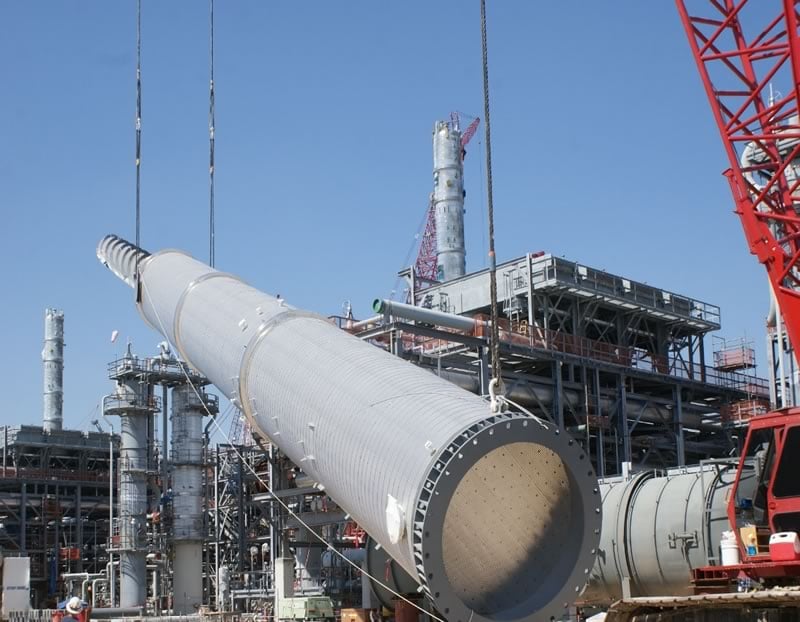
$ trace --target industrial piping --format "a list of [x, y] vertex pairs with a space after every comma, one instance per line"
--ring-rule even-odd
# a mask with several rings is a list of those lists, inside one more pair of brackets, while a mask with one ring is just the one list
[[44, 389], [43, 428], [46, 434], [62, 430], [63, 416], [63, 365], [64, 335], [64, 315], [62, 311], [48, 308], [45, 313], [44, 347], [42, 353], [44, 380]]
[[296, 309], [178, 251], [167, 250], [149, 256], [115, 236], [107, 236], [98, 247], [98, 258], [127, 283], [139, 286], [139, 310], [148, 323], [170, 340], [187, 363], [204, 374], [243, 411], [253, 428], [270, 439], [338, 502], [421, 586], [437, 611], [451, 622], [526, 621], [560, 617], [579, 594], [591, 568], [601, 524], [600, 496], [594, 471], [581, 447], [555, 426], [525, 414], [491, 412], [486, 401], [346, 333], [323, 317]]
[[[384, 318], [393, 317], [459, 330], [471, 334], [482, 324], [489, 325], [474, 318], [448, 313], [384, 299], [374, 299], [373, 310], [377, 313], [383, 314]], [[528, 408], [536, 408], [541, 404], [549, 407], [553, 402], [553, 388], [515, 383], [514, 377], [506, 378], [507, 395], [511, 400]], [[644, 407], [634, 399], [629, 399], [625, 401], [629, 412], [647, 422], [664, 424], [674, 420], [674, 413], [668, 409], [653, 402]], [[443, 369], [438, 375], [473, 393], [480, 393], [481, 383], [478, 376], [464, 372]], [[684, 404], [682, 412], [684, 426], [707, 431], [718, 431], [721, 427], [716, 423], [705, 423], [703, 413], [692, 412], [691, 404]], [[574, 389], [564, 388], [564, 399], [574, 407], [580, 405], [584, 398], [581, 392]], [[609, 410], [613, 407], [614, 399], [603, 396], [602, 401], [604, 409]]]
[[424, 323], [451, 328], [471, 333], [479, 325], [478, 321], [470, 317], [452, 314], [385, 299], [374, 299], [373, 304], [373, 311], [386, 317], [391, 316]]

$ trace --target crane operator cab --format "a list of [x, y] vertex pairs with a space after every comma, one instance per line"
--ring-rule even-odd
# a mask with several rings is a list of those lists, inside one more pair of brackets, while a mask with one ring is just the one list
[[730, 524], [735, 527], [743, 560], [755, 561], [769, 557], [769, 543], [771, 534], [787, 532], [800, 533], [800, 478], [796, 477], [800, 469], [800, 409], [786, 409], [751, 419], [736, 477], [735, 489], [729, 502], [728, 513]]

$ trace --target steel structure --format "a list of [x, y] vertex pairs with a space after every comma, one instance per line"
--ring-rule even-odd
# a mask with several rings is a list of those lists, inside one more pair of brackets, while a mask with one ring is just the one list
[[[595, 477], [583, 451], [553, 424], [514, 412], [491, 413], [485, 401], [340, 331], [326, 319], [290, 308], [285, 302], [268, 296], [175, 250], [150, 255], [111, 235], [98, 246], [98, 257], [124, 280], [138, 285], [140, 310], [151, 326], [169, 338], [189, 365], [205, 372], [220, 390], [242, 408], [256, 431], [269, 438], [353, 516], [408, 572], [415, 575], [432, 604], [446, 616], [456, 620], [515, 620], [562, 615], [585, 581], [599, 534], [600, 514]], [[493, 521], [511, 538], [500, 539], [480, 528]], [[516, 474], [514, 487], [503, 481], [507, 474]]]
[[[271, 604], [275, 594], [274, 570], [281, 558], [293, 558], [295, 567], [293, 590], [296, 595], [327, 593], [339, 607], [361, 606], [361, 589], [359, 573], [330, 552], [299, 523], [296, 517], [288, 514], [278, 501], [282, 501], [305, 523], [334, 547], [354, 560], [353, 550], [365, 545], [365, 536], [332, 500], [274, 446], [267, 443], [265, 447], [218, 446], [214, 463], [214, 487], [208, 494], [208, 534], [206, 540], [210, 602], [217, 610], [244, 612], [260, 610]], [[266, 491], [262, 482], [268, 482], [272, 493]], [[224, 581], [215, 581], [220, 575], [224, 575]]]
[[[202, 427], [202, 416], [218, 413], [218, 399], [203, 389], [209, 381], [172, 356], [165, 344], [161, 344], [159, 356], [140, 358], [133, 354], [130, 345], [125, 356], [110, 363], [108, 369], [109, 378], [115, 381], [115, 390], [102, 401], [104, 414], [120, 416], [121, 438], [120, 457], [116, 466], [116, 484], [119, 491], [112, 531], [107, 548], [112, 556], [119, 555], [120, 599], [113, 598], [111, 604], [127, 610], [146, 608], [152, 612], [180, 611], [182, 615], [194, 613], [203, 600], [203, 578], [202, 539], [206, 531], [203, 512], [206, 474], [207, 429]], [[168, 439], [168, 422], [172, 421], [172, 451], [169, 460], [165, 451]], [[161, 412], [163, 427], [159, 435], [156, 415]], [[172, 403], [172, 416], [168, 417], [169, 403]]]
[[109, 560], [105, 547], [109, 532], [109, 443], [119, 444], [117, 437], [95, 432], [85, 433], [73, 430], [55, 430], [45, 434], [41, 426], [2, 426], [3, 455], [0, 473], [0, 547], [5, 557], [21, 555], [30, 557], [32, 598], [33, 606], [44, 607], [54, 603], [64, 587], [61, 577], [63, 573], [101, 573]]
[[[732, 372], [715, 366], [706, 350], [707, 335], [720, 328], [720, 310], [717, 306], [539, 251], [498, 265], [499, 303], [505, 317], [500, 321], [501, 355], [509, 397], [573, 432], [589, 453], [601, 475], [622, 474], [626, 463], [644, 467], [669, 468], [729, 454], [742, 439], [736, 427], [769, 401], [769, 382], [756, 376], [753, 369]], [[413, 314], [397, 302], [375, 307], [385, 313], [382, 323], [353, 324], [352, 331], [472, 391], [487, 393], [489, 276], [483, 271], [414, 292]]]

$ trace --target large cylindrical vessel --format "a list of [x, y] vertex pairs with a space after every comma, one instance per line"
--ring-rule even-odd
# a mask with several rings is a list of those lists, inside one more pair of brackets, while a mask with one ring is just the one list
[[139, 309], [149, 324], [168, 338], [188, 364], [200, 371], [243, 410], [252, 427], [268, 437], [310, 476], [415, 578], [440, 614], [454, 622], [537, 620], [560, 617], [578, 595], [588, 575], [599, 536], [601, 511], [596, 478], [585, 452], [564, 433], [539, 419], [516, 413], [492, 413], [486, 401], [340, 330], [325, 318], [295, 309], [176, 250], [147, 255], [123, 240], [110, 235], [98, 247], [98, 257], [126, 282], [135, 282], [136, 261], [139, 266]]
[[62, 311], [48, 308], [45, 313], [45, 326], [44, 345], [42, 353], [44, 380], [43, 428], [45, 432], [53, 432], [62, 430], [63, 414], [63, 385], [64, 315]]
[[[120, 416], [120, 439], [118, 521], [117, 547], [120, 555], [120, 607], [125, 608], [145, 606], [147, 596], [146, 573], [146, 559], [147, 547], [146, 536], [148, 452], [147, 435], [148, 418], [152, 415], [145, 385], [134, 379], [120, 380], [110, 400], [105, 403], [104, 414]], [[123, 369], [131, 359], [127, 356], [119, 364]]]
[[462, 149], [462, 133], [451, 123], [440, 121], [435, 124], [433, 133], [434, 185], [432, 196], [436, 226], [437, 246], [437, 280], [446, 281], [463, 276], [465, 272], [464, 200]]
[[208, 408], [203, 390], [189, 386], [179, 386], [172, 390], [172, 448], [171, 461], [173, 470], [172, 477], [174, 555], [173, 589], [173, 610], [176, 615], [194, 614], [203, 603], [203, 563], [202, 550], [203, 528], [203, 492], [202, 483], [203, 461], [203, 431], [202, 420]]
[[[628, 478], [611, 478], [600, 482], [603, 501], [603, 527], [597, 559], [581, 601], [590, 604], [607, 604], [624, 597], [678, 596], [691, 594], [691, 570], [719, 560], [719, 546], [723, 531], [730, 530], [727, 510], [736, 472], [735, 465], [714, 465], [677, 470], [661, 477], [651, 470]], [[746, 471], [737, 493], [746, 496], [755, 480], [751, 471]]]

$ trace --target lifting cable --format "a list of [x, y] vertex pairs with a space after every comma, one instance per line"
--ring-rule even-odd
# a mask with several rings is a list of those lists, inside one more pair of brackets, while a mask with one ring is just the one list
[[214, 178], [215, 168], [215, 100], [214, 77], [214, 0], [210, 0], [210, 78], [209, 101], [209, 265], [213, 268], [215, 265], [215, 182]]
[[[135, 234], [136, 246], [141, 248], [140, 239], [141, 214], [140, 201], [141, 145], [141, 57], [141, 0], [137, 0], [137, 52], [136, 81], [136, 108], [135, 131], [135, 166], [136, 170], [135, 193]], [[139, 281], [139, 254], [137, 254], [135, 271], [137, 284]]]
[[484, 116], [487, 195], [489, 263], [490, 283], [490, 301], [491, 335], [490, 343], [492, 370], [492, 378], [489, 391], [492, 396], [492, 408], [494, 412], [500, 408], [500, 403], [494, 398], [495, 394], [503, 392], [499, 352], [499, 334], [497, 300], [496, 263], [494, 235], [493, 189], [492, 182], [491, 149], [491, 129], [489, 95], [489, 77], [486, 22], [486, 0], [480, 0], [481, 20], [481, 30]]

